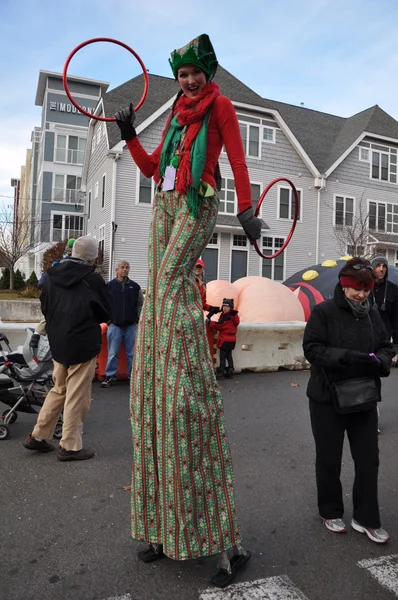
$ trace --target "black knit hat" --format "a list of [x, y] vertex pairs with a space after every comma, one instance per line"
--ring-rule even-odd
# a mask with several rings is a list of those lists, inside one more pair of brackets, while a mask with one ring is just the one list
[[229, 306], [233, 311], [234, 307], [234, 300], [232, 299], [224, 298], [222, 302], [222, 306]]

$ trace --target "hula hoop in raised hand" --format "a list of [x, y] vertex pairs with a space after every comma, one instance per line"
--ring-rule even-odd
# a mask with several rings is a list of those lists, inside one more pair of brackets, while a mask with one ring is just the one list
[[295, 203], [295, 209], [294, 216], [291, 229], [285, 241], [280, 249], [275, 253], [271, 255], [267, 255], [263, 254], [258, 245], [256, 239], [253, 244], [255, 249], [260, 257], [267, 259], [273, 259], [277, 257], [285, 250], [291, 239], [293, 235], [298, 219], [300, 210], [298, 193], [296, 188], [292, 181], [287, 178], [281, 177], [277, 178], [270, 182], [261, 195], [257, 204], [255, 211], [255, 216], [258, 216], [260, 211], [261, 206], [264, 199], [269, 190], [277, 183], [282, 181], [288, 183], [291, 187], [293, 192]]
[[87, 45], [98, 42], [108, 42], [113, 43], [122, 47], [129, 51], [138, 61], [142, 69], [144, 77], [144, 90], [141, 99], [133, 110], [138, 111], [144, 102], [148, 93], [149, 81], [147, 70], [140, 56], [130, 47], [124, 43], [111, 38], [100, 38], [94, 38], [86, 41], [78, 45], [69, 55], [65, 63], [63, 71], [63, 83], [66, 94], [73, 105], [83, 114], [89, 117], [98, 120], [112, 122], [116, 120], [114, 117], [103, 117], [92, 114], [82, 108], [78, 104], [73, 98], [70, 92], [67, 80], [67, 71], [71, 60], [78, 51]]

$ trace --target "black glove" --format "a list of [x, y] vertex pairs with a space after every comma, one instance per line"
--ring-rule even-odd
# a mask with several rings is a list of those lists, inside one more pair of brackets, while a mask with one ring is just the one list
[[207, 319], [209, 319], [210, 320], [212, 316], [221, 312], [221, 308], [220, 307], [210, 306], [209, 312], [207, 314]]
[[364, 352], [349, 350], [351, 351], [347, 351], [345, 359], [348, 366], [356, 368], [364, 368], [368, 369], [370, 373], [377, 373], [380, 369], [381, 363], [380, 359], [373, 358], [368, 354]]
[[36, 350], [38, 348], [39, 338], [40, 340], [40, 335], [36, 333], [34, 333], [31, 338], [29, 342], [29, 346], [32, 350]]
[[129, 107], [123, 109], [119, 111], [115, 114], [116, 122], [121, 132], [121, 140], [130, 140], [137, 135], [133, 125], [136, 117], [133, 104], [130, 103]]
[[254, 240], [258, 240], [261, 236], [262, 220], [254, 215], [254, 211], [252, 207], [250, 207], [245, 210], [237, 215], [237, 217], [249, 240], [250, 243], [253, 244]]

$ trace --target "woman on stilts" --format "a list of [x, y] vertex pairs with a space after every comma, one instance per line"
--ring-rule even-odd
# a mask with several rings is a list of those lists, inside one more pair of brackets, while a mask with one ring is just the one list
[[209, 38], [205, 33], [172, 53], [170, 63], [173, 73], [181, 88], [167, 121], [160, 146], [149, 156], [141, 145], [133, 127], [135, 115], [132, 105], [116, 114], [116, 120], [133, 158], [145, 177], [154, 177], [156, 189], [148, 252], [149, 264], [148, 286], [136, 341], [132, 374], [131, 415], [133, 447], [132, 498], [132, 537], [150, 545], [137, 556], [146, 563], [159, 559], [165, 555], [178, 561], [221, 554], [216, 574], [210, 579], [215, 586], [224, 587], [231, 582], [237, 570], [249, 560], [251, 553], [243, 548], [235, 511], [234, 478], [220, 392], [215, 377], [207, 342], [200, 294], [194, 279], [194, 267], [211, 237], [216, 223], [218, 207], [215, 176], [218, 171], [218, 158], [224, 144], [233, 171], [239, 206], [238, 218], [251, 241], [261, 236], [261, 220], [254, 216], [249, 178], [237, 118], [231, 101], [222, 95], [217, 84], [212, 81], [218, 62]]

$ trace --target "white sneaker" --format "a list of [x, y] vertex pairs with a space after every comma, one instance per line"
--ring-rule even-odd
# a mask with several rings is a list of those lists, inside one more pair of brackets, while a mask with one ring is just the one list
[[342, 519], [326, 519], [322, 517], [321, 518], [322, 520], [327, 529], [333, 532], [338, 533], [345, 533], [347, 530], [346, 526]]
[[382, 528], [372, 529], [373, 528], [363, 526], [353, 519], [351, 521], [351, 525], [353, 529], [361, 533], [364, 533], [373, 541], [380, 544], [383, 544], [387, 542], [391, 539], [388, 533]]

